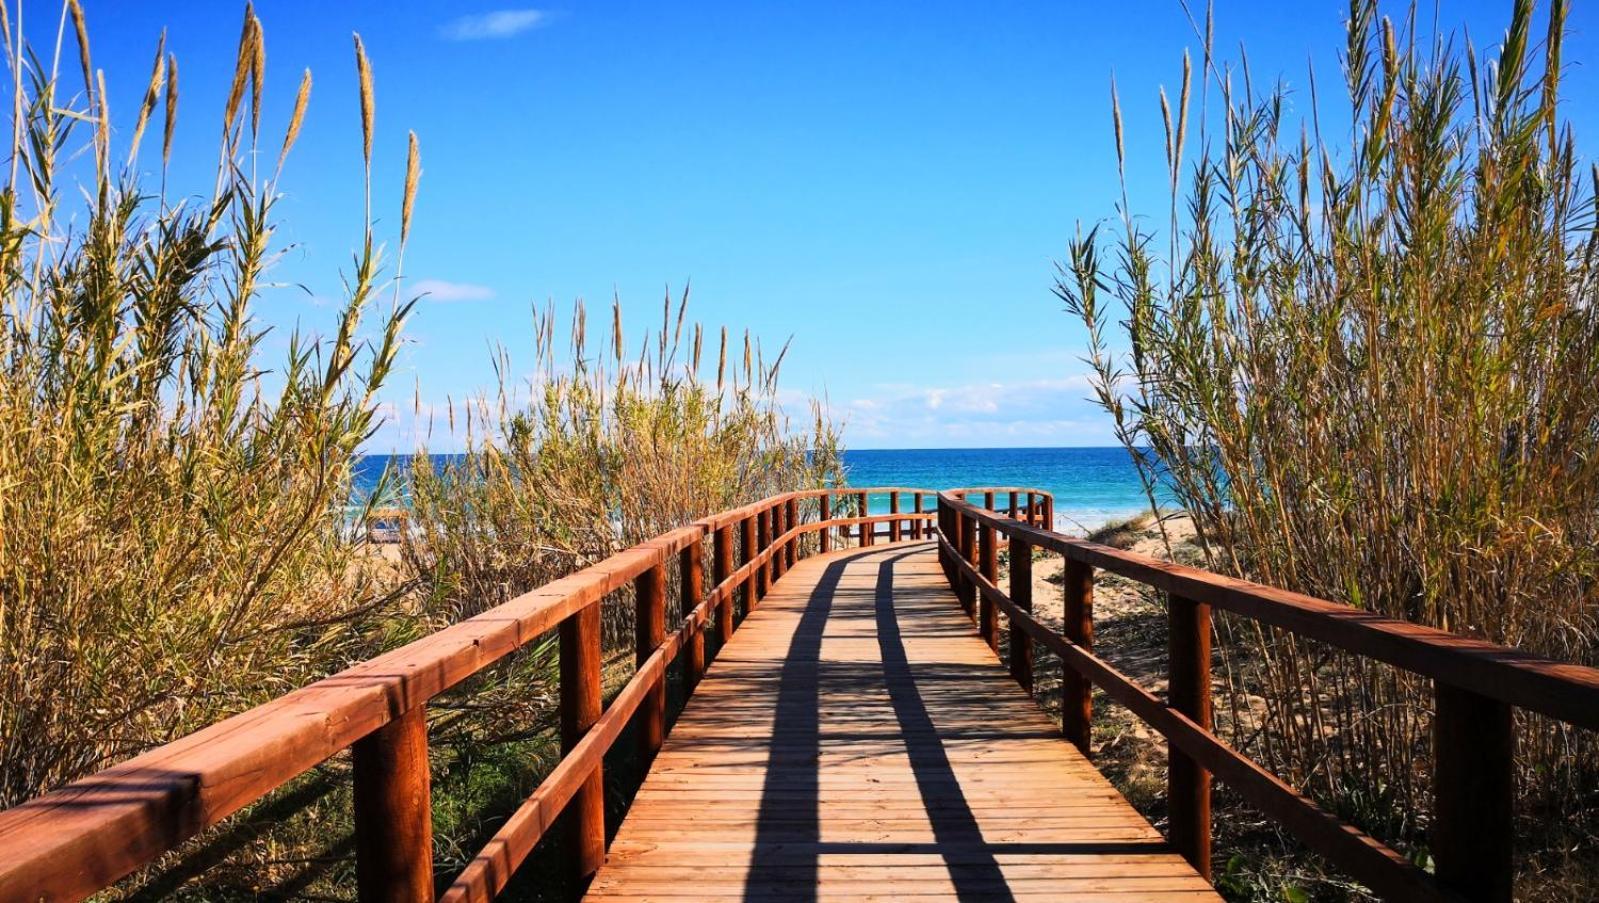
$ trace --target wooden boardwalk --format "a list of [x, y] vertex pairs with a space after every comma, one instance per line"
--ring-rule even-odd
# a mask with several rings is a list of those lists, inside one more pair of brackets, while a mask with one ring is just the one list
[[903, 543], [805, 558], [779, 581], [718, 657], [671, 731], [588, 892], [588, 900], [1115, 900], [1217, 900], [1215, 892], [1108, 783], [1008, 675], [965, 617], [941, 572], [933, 543]]

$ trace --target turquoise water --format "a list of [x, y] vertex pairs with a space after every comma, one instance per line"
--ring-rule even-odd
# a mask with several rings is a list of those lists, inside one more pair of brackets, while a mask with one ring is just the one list
[[[855, 486], [897, 486], [935, 490], [969, 486], [997, 485], [1039, 488], [1055, 494], [1056, 528], [1064, 532], [1079, 532], [1147, 510], [1148, 506], [1129, 454], [1121, 447], [1109, 448], [1054, 448], [851, 450], [844, 453], [848, 482]], [[363, 499], [391, 461], [403, 469], [410, 456], [365, 455], [356, 465], [356, 492]], [[872, 513], [888, 512], [887, 496], [870, 499]], [[910, 504], [908, 499], [902, 501], [908, 511]]]
[[[852, 450], [845, 453], [848, 482], [857, 486], [888, 485], [934, 489], [990, 485], [1039, 488], [1055, 494], [1056, 528], [1065, 532], [1080, 532], [1148, 510], [1148, 503], [1127, 450], [1118, 448], [1045, 448]], [[887, 512], [887, 496], [869, 500], [872, 513]]]

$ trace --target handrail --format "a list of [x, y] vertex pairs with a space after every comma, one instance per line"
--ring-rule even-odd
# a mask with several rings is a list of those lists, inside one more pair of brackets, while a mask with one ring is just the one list
[[[563, 759], [444, 895], [447, 900], [485, 900], [501, 889], [559, 812], [575, 809], [578, 871], [590, 875], [604, 855], [602, 759], [630, 719], [645, 719], [645, 742], [658, 747], [665, 706], [664, 675], [686, 649], [691, 687], [705, 666], [704, 632], [712, 622], [724, 642], [736, 627], [735, 600], [747, 616], [765, 592], [804, 552], [799, 539], [817, 532], [824, 552], [854, 532], [858, 543], [923, 537], [934, 512], [922, 510], [932, 490], [891, 487], [842, 487], [784, 493], [702, 519], [656, 537], [464, 621], [0, 813], [0, 899], [80, 899], [101, 890], [347, 748], [354, 752], [358, 884], [363, 898], [422, 899], [433, 895], [425, 704], [552, 630], [560, 631]], [[640, 608], [638, 670], [607, 708], [600, 698], [599, 604], [605, 597], [633, 584]], [[663, 626], [666, 567], [673, 555], [680, 557], [680, 588], [688, 613], [668, 637]], [[867, 516], [864, 496], [891, 494], [891, 513]], [[706, 539], [713, 540], [714, 586], [703, 590]], [[848, 496], [861, 513], [834, 518], [833, 501]], [[815, 500], [816, 520], [802, 521], [798, 505]], [[900, 495], [913, 494], [914, 512], [899, 512]], [[733, 567], [734, 544], [741, 546], [739, 567]], [[1031, 495], [1026, 512], [1031, 518], [1038, 506]]]
[[[1167, 738], [1171, 757], [1168, 782], [1172, 841], [1202, 875], [1210, 877], [1210, 780], [1212, 773], [1306, 844], [1388, 899], [1511, 899], [1514, 724], [1511, 709], [1522, 708], [1590, 729], [1599, 727], [1599, 669], [1551, 661], [1525, 652], [1366, 612], [1320, 599], [1151, 558], [1021, 523], [979, 506], [946, 491], [939, 495], [938, 539], [944, 572], [986, 639], [997, 649], [996, 611], [1010, 619], [1012, 670], [1025, 687], [1032, 684], [1030, 643], [1038, 642], [1058, 654], [1066, 668], [1062, 697], [1063, 729], [1087, 754], [1091, 712], [1087, 686], [1098, 685]], [[1435, 680], [1435, 827], [1431, 852], [1436, 865], [1436, 879], [1392, 849], [1327, 812], [1212, 733], [1210, 679], [1210, 607], [1214, 606]], [[1092, 592], [1095, 566], [1170, 593], [1170, 699], [1162, 701], [1092, 652]], [[1044, 625], [1031, 614], [1031, 554], [1035, 547], [1062, 555], [1065, 561], [1065, 635]], [[1000, 590], [995, 559], [996, 534], [1010, 541], [1011, 593]]]

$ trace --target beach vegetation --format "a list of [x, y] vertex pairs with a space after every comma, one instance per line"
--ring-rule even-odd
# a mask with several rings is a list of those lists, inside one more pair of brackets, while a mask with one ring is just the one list
[[[1056, 293], [1087, 328], [1097, 394], [1151, 489], [1170, 494], [1193, 519], [1207, 567], [1565, 661], [1599, 665], [1599, 300], [1599, 170], [1583, 159], [1561, 104], [1566, 3], [1555, 0], [1539, 15], [1530, 0], [1511, 3], [1505, 31], [1493, 46], [1435, 31], [1412, 6], [1395, 22], [1369, 0], [1350, 3], [1341, 92], [1313, 80], [1295, 91], [1214, 55], [1210, 16], [1195, 25], [1204, 47], [1197, 61], [1184, 58], [1175, 95], [1160, 94], [1170, 208], [1144, 220], [1122, 199], [1119, 217], [1080, 229], [1061, 264]], [[1358, 824], [1424, 860], [1430, 803], [1431, 682], [1242, 619], [1219, 617], [1218, 720], [1233, 744]], [[1590, 826], [1599, 821], [1599, 747], [1591, 733], [1518, 712], [1519, 812], [1535, 830], [1520, 867], [1525, 894], [1594, 849]], [[1124, 182], [1129, 155], [1114, 87], [1112, 133]]]

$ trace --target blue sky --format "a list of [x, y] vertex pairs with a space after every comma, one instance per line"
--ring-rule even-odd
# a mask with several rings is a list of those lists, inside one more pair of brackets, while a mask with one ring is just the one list
[[[658, 319], [663, 290], [693, 279], [692, 315], [708, 325], [751, 329], [772, 348], [794, 338], [784, 371], [792, 413], [803, 416], [802, 397], [825, 395], [853, 447], [1111, 445], [1107, 423], [1086, 400], [1081, 332], [1050, 294], [1054, 266], [1075, 224], [1113, 216], [1118, 195], [1108, 96], [1113, 71], [1125, 109], [1133, 208], [1159, 217], [1166, 204], [1158, 88], [1176, 89], [1182, 52], [1200, 45], [1177, 1], [1086, 3], [765, 4], [333, 2], [260, 1], [269, 54], [264, 144], [275, 151], [303, 67], [317, 81], [306, 125], [283, 180], [281, 241], [295, 245], [274, 274], [285, 286], [263, 296], [258, 315], [280, 329], [324, 327], [361, 230], [359, 135], [350, 32], [363, 34], [377, 78], [377, 163], [374, 177], [380, 234], [395, 235], [407, 129], [420, 137], [425, 170], [405, 270], [410, 285], [433, 288], [407, 327], [410, 340], [389, 394], [399, 418], [372, 441], [372, 451], [410, 450], [412, 395], [433, 406], [490, 386], [490, 344], [503, 342], [515, 361], [531, 361], [530, 305], [586, 298], [596, 311], [620, 294], [634, 335]], [[118, 121], [135, 110], [162, 26], [183, 73], [174, 184], [207, 189], [242, 4], [85, 0], [97, 68], [105, 68]], [[1314, 58], [1324, 98], [1336, 87], [1345, 3], [1318, 0], [1302, 3], [1217, 3], [1218, 48], [1227, 57], [1244, 41], [1257, 82], [1280, 76], [1303, 102], [1307, 58]], [[1580, 3], [1571, 15], [1565, 109], [1583, 138], [1596, 107], [1595, 13]], [[1510, 4], [1442, 2], [1438, 20], [1449, 29], [1465, 23], [1479, 46], [1498, 43]], [[56, 6], [34, 2], [24, 7], [32, 40], [46, 48], [54, 38]]]

